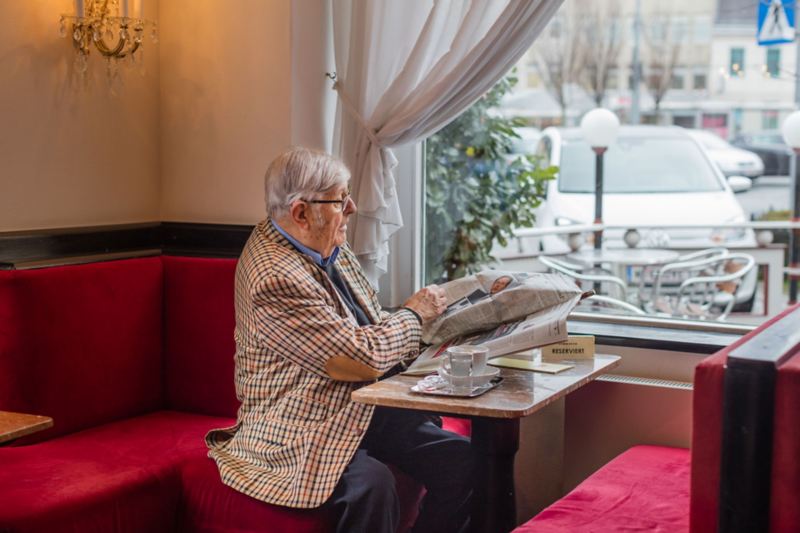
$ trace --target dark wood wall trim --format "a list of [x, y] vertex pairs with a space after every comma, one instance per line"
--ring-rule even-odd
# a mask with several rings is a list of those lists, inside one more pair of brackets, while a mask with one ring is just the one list
[[6, 268], [12, 268], [19, 263], [69, 257], [123, 252], [159, 248], [160, 232], [161, 223], [154, 223], [53, 229], [19, 232], [0, 233], [0, 264]]
[[234, 257], [238, 256], [251, 231], [253, 226], [172, 222], [153, 222], [153, 223], [54, 229], [0, 233], [0, 268], [13, 268], [22, 263], [49, 261], [74, 257], [121, 253], [159, 249], [165, 254], [222, 257]]
[[161, 227], [161, 246], [163, 253], [173, 255], [194, 255], [220, 257], [238, 257], [252, 231], [253, 226], [170, 222], [162, 222]]

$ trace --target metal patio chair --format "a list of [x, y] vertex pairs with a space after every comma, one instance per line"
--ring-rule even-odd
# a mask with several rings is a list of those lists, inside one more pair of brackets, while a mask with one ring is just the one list
[[[723, 322], [732, 309], [736, 299], [736, 295], [745, 277], [755, 266], [755, 261], [752, 256], [742, 253], [727, 253], [725, 254], [695, 255], [687, 260], [670, 263], [661, 267], [655, 276], [650, 299], [644, 304], [647, 312], [677, 317], [704, 319], [712, 318]], [[677, 288], [663, 282], [671, 278], [679, 280]]]

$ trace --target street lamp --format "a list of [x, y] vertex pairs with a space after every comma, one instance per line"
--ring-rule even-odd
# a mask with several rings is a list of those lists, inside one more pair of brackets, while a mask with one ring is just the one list
[[[795, 154], [793, 163], [792, 198], [792, 221], [797, 222], [800, 218], [800, 191], [798, 187], [800, 168], [800, 161], [797, 160], [800, 153], [800, 111], [795, 111], [788, 116], [783, 122], [782, 131], [783, 137], [787, 145], [791, 147]], [[794, 227], [791, 232], [790, 247], [790, 268], [795, 269], [800, 265], [800, 229]], [[795, 274], [790, 274], [789, 291], [789, 304], [797, 303], [797, 286], [798, 276]]]
[[[603, 169], [603, 156], [608, 147], [615, 141], [618, 134], [620, 124], [616, 115], [608, 109], [598, 108], [585, 114], [581, 121], [580, 128], [584, 138], [596, 155], [595, 178], [595, 224], [602, 224]], [[602, 248], [602, 229], [595, 232], [594, 248], [598, 250]]]

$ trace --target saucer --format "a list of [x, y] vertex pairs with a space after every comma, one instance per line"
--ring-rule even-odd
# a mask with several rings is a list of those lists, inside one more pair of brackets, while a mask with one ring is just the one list
[[[482, 373], [469, 376], [471, 383], [471, 387], [474, 388], [482, 387], [489, 383], [491, 380], [499, 375], [500, 369], [496, 367], [491, 367], [487, 366]], [[452, 382], [453, 377], [440, 367], [437, 372], [440, 377], [447, 382]], [[458, 379], [466, 379], [467, 377], [462, 378], [455, 378]]]

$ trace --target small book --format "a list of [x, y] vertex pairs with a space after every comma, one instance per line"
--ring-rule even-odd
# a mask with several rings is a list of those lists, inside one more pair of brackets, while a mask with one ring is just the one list
[[550, 363], [507, 357], [492, 358], [488, 363], [488, 365], [517, 369], [554, 374], [573, 368], [575, 365], [568, 364]]

